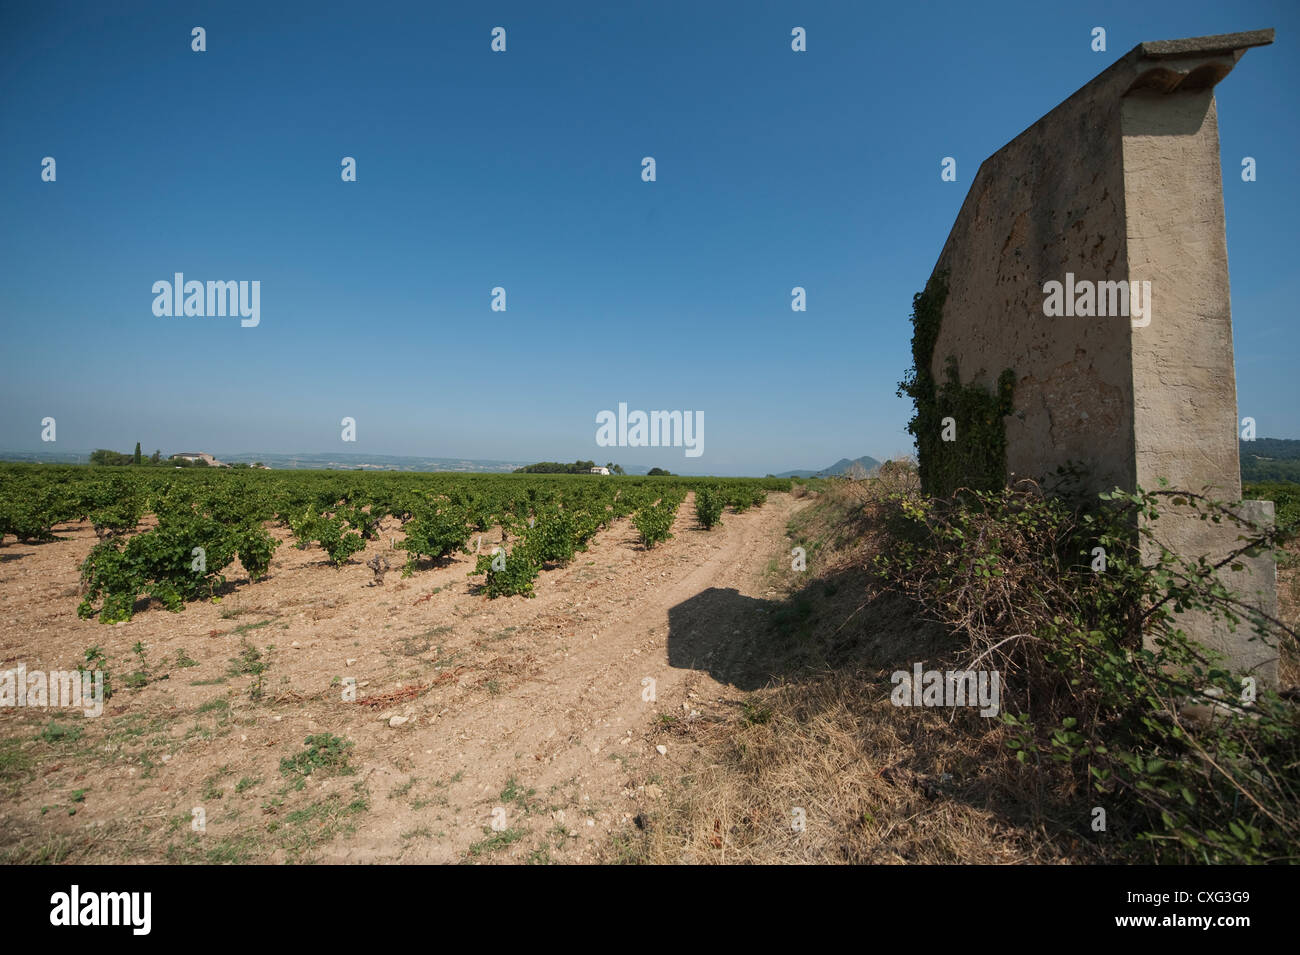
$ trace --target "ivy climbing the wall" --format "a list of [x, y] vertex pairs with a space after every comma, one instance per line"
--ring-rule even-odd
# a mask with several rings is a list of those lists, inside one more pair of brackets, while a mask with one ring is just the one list
[[1004, 417], [1012, 412], [1015, 375], [1009, 367], [1002, 372], [992, 393], [977, 384], [962, 385], [956, 356], [949, 355], [945, 360], [943, 382], [936, 382], [931, 370], [948, 290], [946, 272], [936, 272], [913, 300], [912, 320], [913, 330], [912, 345], [913, 365], [900, 383], [898, 394], [913, 399], [915, 411], [907, 429], [917, 442], [919, 475], [924, 493], [944, 497], [961, 488], [992, 491], [1006, 485], [1006, 442]]

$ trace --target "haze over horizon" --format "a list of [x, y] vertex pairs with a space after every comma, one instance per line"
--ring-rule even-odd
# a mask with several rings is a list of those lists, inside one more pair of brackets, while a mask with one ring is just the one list
[[[505, 471], [540, 462], [511, 459], [469, 458], [452, 455], [393, 455], [380, 452], [371, 453], [340, 451], [312, 452], [240, 451], [187, 448], [186, 451], [206, 451], [224, 463], [250, 463], [260, 460], [273, 469], [284, 464], [285, 459], [310, 462], [303, 467], [314, 467], [325, 461], [333, 461], [347, 467], [360, 467], [369, 462], [380, 467], [391, 465], [397, 470], [411, 470], [410, 465], [420, 462], [457, 463], [475, 465], [471, 470]], [[854, 458], [843, 457], [823, 465], [770, 468], [761, 474], [745, 475], [730, 475], [688, 467], [680, 469], [664, 468], [674, 474], [685, 476], [760, 477], [769, 474], [780, 476], [800, 472], [816, 473], [831, 470], [846, 462], [850, 463], [875, 456], [860, 455]], [[50, 450], [50, 444], [43, 448], [27, 450], [0, 448], [0, 461], [41, 459], [45, 460], [71, 458], [88, 459], [93, 449], [68, 449]], [[545, 459], [562, 463], [591, 460], [596, 464], [612, 463], [624, 466], [630, 474], [640, 474], [658, 465], [627, 464], [616, 458], [592, 458], [559, 456]], [[184, 452], [161, 449], [164, 457]], [[141, 453], [147, 459], [153, 452], [141, 445]], [[431, 470], [461, 470], [448, 467]], [[133, 446], [120, 453], [131, 453]], [[88, 463], [87, 459], [69, 463]]]
[[[368, 454], [516, 461], [589, 459], [689, 473], [753, 475], [824, 466], [865, 453], [882, 460], [912, 451], [909, 404], [894, 393], [910, 361], [910, 302], [931, 271], [980, 163], [1139, 42], [1275, 26], [1278, 38], [1216, 89], [1230, 266], [1239, 416], [1254, 416], [1260, 436], [1300, 437], [1292, 368], [1300, 362], [1300, 339], [1285, 321], [1300, 290], [1286, 237], [1300, 209], [1295, 111], [1300, 13], [1292, 3], [1242, 3], [1227, 11], [1193, 0], [1148, 5], [1096, 2], [1076, 10], [1013, 3], [993, 13], [955, 4], [876, 11], [847, 6], [804, 11], [773, 3], [706, 8], [680, 3], [569, 14], [508, 2], [485, 12], [232, 3], [213, 8], [136, 3], [126, 13], [59, 4], [7, 5], [0, 11], [2, 261], [0, 322], [10, 362], [0, 383], [0, 448], [32, 452], [98, 448], [237, 453]], [[596, 416], [624, 402], [632, 409], [704, 412], [703, 455], [688, 458], [681, 448], [599, 447]], [[179, 273], [198, 281], [259, 281], [261, 320], [155, 316], [153, 284]], [[807, 29], [808, 52], [790, 51], [791, 27]], [[1108, 29], [1106, 53], [1088, 47], [1094, 25]], [[492, 27], [507, 28], [507, 52], [490, 51]], [[58, 442], [41, 443], [41, 419], [56, 418]], [[1241, 157], [1257, 159], [1258, 181], [1240, 180]], [[957, 182], [940, 181], [944, 156], [957, 157]], [[807, 289], [807, 312], [791, 312], [792, 287]], [[342, 157], [356, 158], [357, 181], [340, 180]], [[40, 181], [44, 156], [57, 159], [57, 181]], [[656, 182], [641, 181], [642, 157], [656, 158]], [[207, 51], [191, 51], [193, 26], [205, 27]], [[356, 442], [341, 441], [342, 418], [356, 419]], [[506, 289], [507, 311], [490, 310], [495, 287]]]

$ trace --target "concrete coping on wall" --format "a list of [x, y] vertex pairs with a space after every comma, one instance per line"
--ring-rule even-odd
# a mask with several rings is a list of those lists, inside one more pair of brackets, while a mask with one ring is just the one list
[[1249, 48], [1273, 44], [1276, 30], [1268, 28], [1251, 31], [1139, 43], [984, 161], [976, 177], [976, 182], [987, 164], [1012, 143], [1052, 117], [1056, 112], [1076, 110], [1080, 101], [1096, 97], [1111, 98], [1116, 102], [1134, 93], [1165, 94], [1177, 91], [1190, 92], [1212, 88], [1229, 73]]
[[1128, 86], [1123, 95], [1144, 91], [1165, 94], [1177, 91], [1194, 92], [1212, 88], [1229, 74], [1247, 49], [1274, 43], [1275, 30], [1270, 28], [1253, 31], [1141, 43], [1125, 57], [1136, 65], [1146, 61], [1171, 61], [1166, 64], [1144, 69]]
[[1215, 55], [1242, 52], [1249, 48], [1274, 43], [1275, 29], [1269, 28], [1259, 30], [1170, 40], [1142, 42], [1137, 48], [1144, 58], [1158, 58], [1195, 55]]

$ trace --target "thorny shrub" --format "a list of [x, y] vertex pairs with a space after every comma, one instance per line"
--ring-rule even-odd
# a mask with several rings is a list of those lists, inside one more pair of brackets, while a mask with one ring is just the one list
[[[1026, 482], [1011, 489], [936, 499], [899, 492], [880, 506], [892, 543], [875, 560], [880, 574], [962, 638], [967, 669], [998, 669], [1002, 675], [1004, 715], [1018, 760], [1053, 778], [1064, 799], [1075, 801], [1086, 832], [1089, 805], [1106, 808], [1111, 830], [1152, 861], [1225, 863], [1295, 861], [1300, 835], [1300, 714], [1292, 703], [1261, 685], [1251, 702], [1242, 677], [1183, 631], [1187, 613], [1233, 628], [1247, 624], [1258, 639], [1294, 647], [1297, 634], [1229, 590], [1219, 577], [1222, 568], [1241, 569], [1241, 559], [1277, 549], [1295, 530], [1256, 527], [1228, 506], [1196, 493], [1167, 490], [1103, 493], [1097, 502], [1047, 494]], [[1220, 558], [1183, 558], [1160, 544], [1155, 535], [1160, 516], [1174, 514], [1240, 528], [1237, 544]]]

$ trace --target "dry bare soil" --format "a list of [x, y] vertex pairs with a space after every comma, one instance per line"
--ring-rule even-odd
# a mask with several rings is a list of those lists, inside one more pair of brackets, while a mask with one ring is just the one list
[[[236, 564], [225, 596], [170, 613], [154, 605], [115, 627], [77, 618], [78, 567], [96, 541], [89, 525], [61, 525], [58, 542], [0, 547], [0, 668], [74, 669], [93, 645], [106, 652], [113, 692], [98, 719], [56, 709], [0, 709], [0, 859], [12, 862], [321, 862], [588, 861], [608, 856], [611, 832], [627, 829], [653, 808], [680, 757], [663, 728], [739, 698], [764, 681], [748, 657], [747, 635], [763, 623], [775, 557], [790, 562], [786, 524], [809, 500], [773, 493], [763, 507], [727, 516], [711, 533], [698, 528], [689, 496], [666, 544], [647, 551], [626, 519], [603, 531], [567, 566], [543, 571], [534, 598], [489, 599], [474, 592], [473, 557], [464, 555], [400, 578], [399, 525], [390, 519], [364, 552], [336, 571], [318, 548], [295, 550], [284, 531], [268, 578], [253, 584]], [[363, 563], [378, 550], [395, 566], [380, 587]], [[344, 700], [347, 677], [356, 680], [355, 702]], [[494, 530], [481, 540], [485, 553], [500, 539]]]

